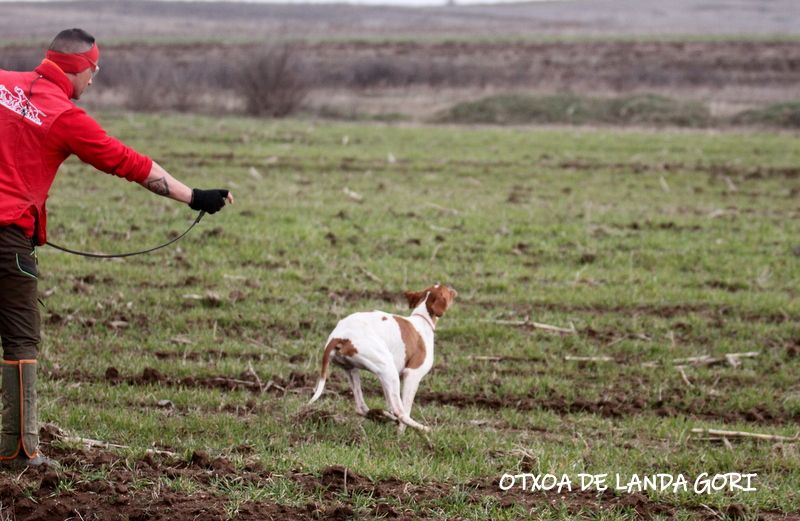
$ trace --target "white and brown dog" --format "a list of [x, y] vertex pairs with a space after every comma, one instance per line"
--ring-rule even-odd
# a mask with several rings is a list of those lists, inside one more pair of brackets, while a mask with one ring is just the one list
[[[320, 377], [310, 404], [317, 400], [323, 393], [331, 362], [345, 369], [353, 393], [357, 414], [366, 415], [369, 409], [364, 401], [360, 382], [359, 369], [365, 369], [375, 374], [380, 381], [391, 417], [399, 422], [399, 431], [404, 430], [407, 425], [428, 433], [429, 428], [413, 420], [410, 416], [414, 398], [420, 381], [431, 370], [434, 353], [434, 333], [438, 320], [450, 306], [458, 294], [454, 289], [445, 285], [437, 284], [419, 292], [404, 292], [410, 306], [413, 310], [410, 316], [404, 317], [379, 311], [354, 313], [341, 320], [329, 336], [323, 353]], [[402, 400], [400, 383], [403, 379]]]

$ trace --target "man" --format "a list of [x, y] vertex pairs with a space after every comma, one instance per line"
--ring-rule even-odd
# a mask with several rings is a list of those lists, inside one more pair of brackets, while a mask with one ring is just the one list
[[99, 51], [93, 37], [81, 29], [69, 29], [58, 34], [50, 46], [42, 63], [33, 72], [13, 72], [0, 69], [0, 336], [3, 351], [2, 370], [2, 430], [0, 434], [0, 464], [54, 465], [53, 461], [38, 453], [38, 426], [36, 402], [36, 362], [40, 333], [40, 320], [37, 304], [37, 269], [34, 247], [46, 242], [46, 198], [60, 164], [72, 154], [100, 170], [140, 184], [154, 193], [188, 204], [192, 209], [214, 214], [234, 198], [227, 190], [191, 190], [146, 156], [140, 154], [106, 133], [99, 124], [70, 100], [80, 98], [99, 69]]

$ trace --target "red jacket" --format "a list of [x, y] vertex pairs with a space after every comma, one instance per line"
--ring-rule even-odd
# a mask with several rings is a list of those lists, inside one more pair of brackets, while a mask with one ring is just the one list
[[17, 225], [40, 246], [46, 242], [46, 211], [45, 204], [49, 190], [61, 163], [72, 154], [100, 170], [137, 182], [145, 181], [150, 172], [152, 161], [107, 134], [97, 122], [70, 100], [73, 90], [71, 82], [60, 68], [50, 60], [45, 60], [32, 72], [13, 72], [0, 69], [0, 226]]

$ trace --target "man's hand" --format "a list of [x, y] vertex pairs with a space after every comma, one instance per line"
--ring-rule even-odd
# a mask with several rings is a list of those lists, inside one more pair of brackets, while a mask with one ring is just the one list
[[233, 204], [234, 200], [233, 196], [228, 190], [220, 189], [216, 189], [202, 190], [196, 188], [192, 190], [192, 196], [189, 205], [193, 210], [204, 211], [210, 214], [214, 214], [225, 206], [226, 202]]

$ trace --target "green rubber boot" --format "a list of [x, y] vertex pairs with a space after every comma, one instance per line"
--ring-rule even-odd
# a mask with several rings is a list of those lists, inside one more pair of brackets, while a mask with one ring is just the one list
[[20, 380], [19, 361], [3, 361], [2, 362], [2, 425], [0, 429], [0, 461], [7, 461], [15, 459], [19, 453], [20, 445]]
[[21, 428], [22, 455], [26, 456], [30, 459], [35, 458], [38, 452], [39, 439], [38, 432], [38, 417], [36, 388], [37, 374], [37, 364], [35, 360], [22, 360], [20, 365], [22, 396], [22, 409], [21, 413], [22, 417]]
[[42, 455], [39, 451], [37, 396], [36, 391], [37, 369], [36, 360], [4, 361], [2, 373], [3, 406], [2, 415], [2, 436], [0, 440], [0, 462], [14, 466], [44, 466], [58, 468], [57, 462]]

